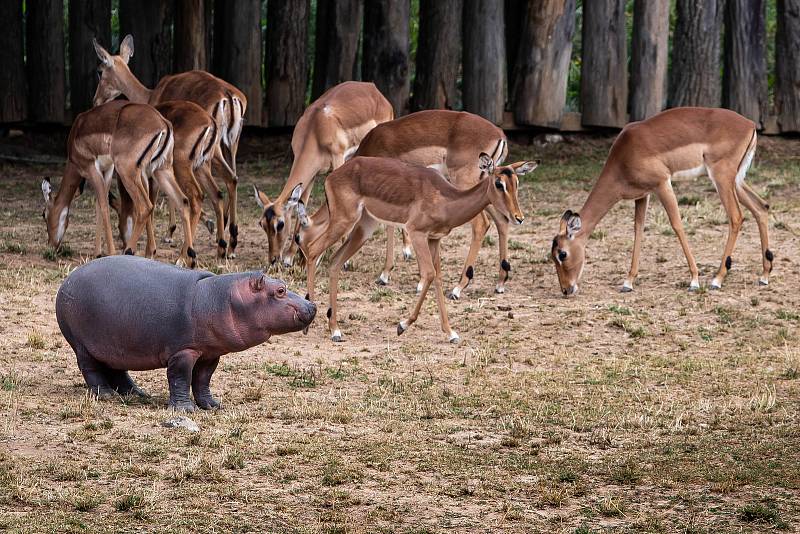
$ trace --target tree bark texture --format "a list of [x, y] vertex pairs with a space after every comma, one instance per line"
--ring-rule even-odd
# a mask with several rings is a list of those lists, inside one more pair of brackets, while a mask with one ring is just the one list
[[316, 99], [329, 88], [342, 82], [354, 79], [356, 73], [359, 39], [363, 12], [363, 0], [317, 0], [314, 75], [312, 87], [312, 99]]
[[43, 122], [60, 123], [64, 122], [65, 99], [64, 19], [63, 14], [63, 0], [27, 1], [26, 27], [27, 31], [27, 69], [29, 108], [29, 117], [36, 121]]
[[391, 103], [397, 117], [408, 113], [410, 85], [409, 36], [410, 0], [387, 0], [383, 1], [367, 0], [364, 9], [364, 24], [362, 78], [365, 81], [372, 81]]
[[419, 28], [415, 78], [411, 108], [411, 112], [426, 109], [453, 109], [459, 107], [459, 100], [457, 92], [457, 80], [461, 59], [461, 25], [463, 0], [420, 0], [419, 15]]
[[463, 13], [463, 34], [469, 42], [463, 44], [463, 102], [465, 110], [479, 115], [496, 124], [502, 123], [505, 100], [505, 34], [501, 29], [504, 23], [504, 2], [496, 0], [464, 0]]
[[97, 56], [91, 43], [93, 38], [107, 48], [111, 47], [111, 0], [70, 0], [69, 7], [69, 22], [70, 94], [71, 112], [73, 117], [82, 112], [90, 109], [97, 84], [97, 69], [99, 64]]
[[635, 0], [631, 60], [631, 84], [630, 121], [637, 121], [645, 119], [661, 111], [665, 104], [665, 97], [668, 54], [669, 12], [669, 0]]
[[209, 66], [209, 51], [208, 47], [209, 39], [208, 35], [211, 22], [210, 17], [210, 2], [206, 0], [176, 0], [175, 5], [174, 38], [174, 72], [183, 72], [193, 70], [207, 70]]
[[129, 66], [133, 74], [148, 88], [153, 88], [162, 77], [173, 72], [172, 65], [172, 33], [173, 3], [159, 0], [119, 0], [120, 41], [125, 36], [129, 34], [133, 36], [134, 42], [134, 53], [129, 62]]
[[670, 71], [669, 107], [688, 106], [699, 106], [716, 107], [720, 105], [720, 92], [721, 84], [719, 67], [721, 34], [725, 0], [677, 0], [676, 8], [677, 17], [673, 40], [672, 64]]
[[5, 0], [0, 3], [0, 20], [4, 21], [3, 30], [0, 34], [0, 80], [0, 123], [21, 121], [26, 118], [27, 98], [26, 77], [24, 61], [25, 54], [24, 50], [22, 0]]
[[592, 0], [583, 3], [583, 14], [581, 84], [582, 123], [586, 126], [623, 127], [627, 121], [626, 112], [628, 99], [627, 52], [625, 17], [625, 0]]
[[779, 127], [782, 132], [800, 132], [800, 0], [777, 0], [777, 26], [775, 59], [776, 71], [775, 94], [775, 110]]
[[739, 113], [755, 122], [758, 128], [762, 127], [762, 122], [766, 115], [768, 102], [766, 51], [766, 7], [765, 0], [727, 0], [725, 30], [723, 89], [723, 106]]
[[511, 90], [512, 94], [514, 117], [516, 123], [543, 127], [556, 128], [560, 125], [566, 102], [566, 95], [575, 25], [575, 0], [544, 0], [528, 5], [520, 38], [516, 64], [514, 68], [514, 85]]
[[267, 122], [269, 126], [293, 126], [304, 111], [308, 77], [307, 43], [308, 39], [308, 18], [310, 11], [310, 0], [267, 0], [267, 24], [264, 56], [266, 63], [266, 106]]

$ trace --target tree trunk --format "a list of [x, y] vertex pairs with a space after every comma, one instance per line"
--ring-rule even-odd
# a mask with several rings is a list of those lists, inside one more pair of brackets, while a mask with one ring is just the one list
[[65, 78], [64, 33], [63, 0], [40, 0], [27, 3], [27, 70], [29, 89], [29, 117], [35, 121], [46, 122], [63, 123], [65, 107]]
[[524, 30], [527, 11], [527, 3], [523, 0], [505, 0], [504, 13], [505, 24], [504, 28], [505, 38], [506, 62], [506, 73], [508, 92], [508, 108], [513, 110], [513, 89], [515, 86], [515, 73], [522, 34]]
[[310, 0], [267, 0], [267, 25], [264, 56], [266, 60], [266, 108], [269, 126], [293, 126], [304, 111], [308, 77], [307, 45], [308, 33], [308, 16], [310, 12]]
[[698, 106], [717, 107], [720, 103], [720, 40], [725, 0], [676, 0], [677, 19], [673, 39], [673, 51], [670, 80], [669, 107], [688, 106]]
[[0, 63], [3, 67], [0, 71], [0, 123], [21, 121], [26, 118], [26, 100], [27, 95], [25, 73], [24, 56], [22, 0], [3, 0], [0, 4], [0, 19], [6, 21], [0, 34]]
[[120, 41], [125, 35], [132, 34], [134, 41], [134, 53], [129, 63], [132, 72], [147, 88], [153, 88], [162, 77], [172, 72], [172, 46], [171, 48], [173, 6], [172, 2], [163, 2], [159, 0], [119, 0]]
[[529, 3], [524, 19], [514, 71], [513, 102], [515, 123], [554, 128], [560, 127], [565, 104], [575, 22], [575, 0], [544, 0], [540, 4]]
[[215, 43], [219, 45], [220, 54], [218, 75], [241, 90], [247, 98], [246, 123], [252, 125], [262, 125], [262, 92], [261, 79], [262, 57], [261, 32], [261, 0], [240, 0], [236, 2], [217, 1], [215, 9], [220, 11], [214, 22], [221, 22], [220, 32], [215, 34]]
[[622, 127], [627, 122], [626, 113], [628, 97], [626, 34], [625, 15], [625, 0], [592, 0], [583, 4], [582, 58], [581, 73], [581, 95], [582, 123], [587, 126]]
[[800, 132], [800, 53], [800, 0], [777, 0], [777, 26], [775, 59], [776, 67], [775, 98], [775, 105], [778, 123], [781, 132]]
[[645, 119], [661, 111], [665, 103], [666, 78], [668, 58], [669, 0], [635, 0], [631, 60], [631, 87], [630, 120], [637, 121]]
[[723, 106], [739, 113], [755, 122], [758, 128], [762, 127], [762, 122], [766, 115], [768, 99], [766, 56], [766, 5], [764, 0], [727, 0], [725, 19], [724, 69], [723, 82]]
[[505, 100], [505, 34], [499, 30], [504, 25], [504, 2], [496, 0], [464, 0], [463, 13], [463, 35], [468, 37], [469, 45], [463, 47], [463, 102], [465, 110], [479, 115], [496, 124], [502, 123]]
[[209, 13], [207, 7], [210, 3], [205, 0], [177, 0], [175, 7], [174, 38], [174, 72], [183, 72], [193, 70], [207, 70], [209, 65], [208, 37], [208, 33], [211, 21], [207, 17]]
[[363, 55], [362, 76], [363, 81], [372, 81], [391, 103], [397, 117], [408, 113], [410, 87], [409, 56], [409, 34], [410, 0], [366, 1], [364, 16], [364, 34], [363, 47], [367, 52]]
[[419, 13], [419, 28], [415, 79], [411, 107], [411, 111], [418, 111], [424, 109], [452, 109], [458, 107], [457, 82], [460, 63], [462, 0], [420, 0]]
[[111, 47], [111, 0], [69, 0], [69, 22], [70, 92], [71, 112], [73, 117], [82, 112], [91, 108], [97, 84], [97, 69], [99, 64], [97, 56], [91, 43], [94, 38], [105, 47]]
[[353, 79], [356, 71], [359, 39], [363, 9], [363, 0], [318, 0], [317, 4], [314, 71], [312, 90], [312, 99], [316, 99], [329, 88], [342, 82]]

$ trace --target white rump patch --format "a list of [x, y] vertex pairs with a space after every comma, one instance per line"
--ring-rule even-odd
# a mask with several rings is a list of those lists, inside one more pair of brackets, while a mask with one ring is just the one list
[[[164, 164], [168, 156], [172, 155], [174, 143], [174, 137], [171, 130], [166, 133], [167, 137], [166, 141], [166, 145], [163, 150], [155, 150], [154, 153], [161, 151], [161, 155], [156, 159], [151, 160], [149, 168], [150, 173], [161, 168]], [[159, 141], [166, 134], [162, 131], [160, 134]], [[160, 145], [160, 143], [156, 143], [156, 147]]]
[[[755, 140], [751, 149], [746, 153], [740, 166], [737, 172], [736, 178], [736, 182], [737, 186], [741, 186], [744, 180], [745, 176], [751, 165], [754, 157], [755, 151]], [[754, 136], [755, 139], [755, 133]]]

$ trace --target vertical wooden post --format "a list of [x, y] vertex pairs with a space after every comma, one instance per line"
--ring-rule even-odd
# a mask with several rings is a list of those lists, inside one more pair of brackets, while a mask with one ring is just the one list
[[134, 42], [134, 53], [129, 63], [132, 72], [147, 88], [153, 88], [162, 77], [172, 72], [172, 32], [173, 4], [169, 2], [163, 2], [159, 0], [119, 0], [119, 12], [120, 34], [121, 39], [128, 34], [132, 35]]
[[35, 121], [59, 123], [64, 122], [65, 100], [64, 18], [63, 13], [63, 0], [40, 0], [26, 3], [27, 9], [26, 19], [27, 33], [26, 43], [27, 61], [27, 70], [29, 89], [29, 117]]
[[93, 98], [97, 84], [97, 69], [99, 64], [97, 56], [91, 43], [94, 38], [105, 47], [110, 48], [111, 44], [111, 0], [69, 0], [69, 21], [70, 93], [71, 113], [73, 117], [82, 112], [91, 108]]
[[452, 109], [458, 106], [457, 81], [460, 63], [461, 36], [463, 0], [420, 0], [419, 15], [419, 28], [414, 88], [410, 111], [418, 111], [424, 109]]
[[776, 68], [775, 97], [775, 108], [778, 124], [781, 132], [800, 132], [800, 52], [800, 0], [777, 0], [777, 24], [775, 60]]
[[246, 125], [261, 125], [263, 121], [262, 114], [263, 101], [261, 80], [262, 56], [261, 31], [261, 0], [237, 0], [236, 2], [216, 1], [215, 10], [221, 11], [215, 14], [215, 23], [221, 22], [221, 26], [215, 26], [215, 50], [220, 50], [217, 75], [234, 85], [244, 93], [248, 100], [246, 114]]
[[372, 81], [391, 103], [397, 117], [408, 113], [410, 85], [409, 50], [409, 34], [410, 0], [386, 0], [384, 1], [367, 1], [365, 5], [364, 18], [364, 27], [362, 77], [363, 81]]
[[308, 77], [307, 41], [308, 37], [308, 18], [310, 11], [310, 0], [267, 0], [267, 24], [264, 55], [266, 63], [266, 104], [267, 122], [269, 126], [293, 126], [304, 111]]
[[363, 0], [317, 0], [314, 76], [312, 87], [312, 99], [316, 99], [329, 88], [340, 83], [354, 78], [363, 11]]
[[583, 12], [581, 90], [582, 123], [588, 126], [621, 127], [627, 122], [626, 111], [628, 99], [627, 62], [627, 38], [625, 20], [625, 0], [592, 0], [584, 3]]
[[463, 102], [465, 110], [479, 115], [496, 124], [502, 123], [505, 100], [505, 63], [504, 2], [496, 0], [465, 0], [463, 8], [463, 35], [469, 39], [469, 44], [463, 47]]
[[506, 74], [508, 92], [509, 108], [513, 109], [514, 103], [515, 72], [522, 33], [525, 26], [528, 4], [525, 0], [505, 0], [504, 12], [505, 26]]
[[766, 54], [766, 4], [764, 0], [727, 0], [725, 19], [724, 65], [722, 94], [724, 107], [731, 109], [754, 121], [759, 129], [766, 114], [768, 101]]
[[630, 120], [637, 121], [645, 119], [661, 111], [665, 104], [666, 77], [668, 58], [669, 0], [635, 0], [631, 60], [631, 85]]
[[575, 0], [544, 0], [528, 4], [520, 38], [516, 64], [514, 68], [514, 84], [511, 88], [515, 123], [555, 128], [560, 126], [566, 101], [566, 94], [575, 25]]
[[676, 0], [677, 19], [673, 38], [672, 55], [672, 62], [670, 70], [669, 107], [688, 106], [699, 106], [716, 107], [720, 105], [720, 46], [724, 0]]
[[0, 63], [3, 67], [0, 71], [0, 122], [14, 122], [24, 120], [26, 116], [27, 92], [24, 59], [25, 55], [23, 37], [23, 23], [22, 0], [5, 0], [0, 3], [0, 20], [4, 21], [3, 30], [0, 34]]
[[176, 0], [175, 7], [174, 36], [174, 72], [182, 72], [193, 70], [207, 70], [209, 65], [207, 44], [208, 40], [208, 32], [211, 21], [207, 19], [207, 0]]

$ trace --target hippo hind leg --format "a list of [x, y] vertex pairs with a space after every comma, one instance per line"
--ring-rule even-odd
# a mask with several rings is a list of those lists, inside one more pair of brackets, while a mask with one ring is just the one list
[[192, 389], [195, 400], [198, 406], [202, 409], [216, 409], [221, 407], [221, 403], [212, 396], [210, 389], [210, 381], [219, 361], [219, 357], [196, 361], [192, 375]]
[[76, 343], [74, 347], [79, 368], [84, 377], [87, 386], [91, 394], [101, 398], [107, 398], [116, 396], [117, 392], [108, 379], [108, 370], [107, 366], [92, 356], [83, 345]]
[[111, 369], [109, 368], [106, 373], [105, 372], [109, 385], [119, 393], [124, 396], [128, 395], [143, 398], [149, 398], [149, 395], [141, 389], [138, 386], [129, 375], [127, 371]]
[[196, 352], [188, 350], [182, 350], [170, 356], [167, 366], [167, 374], [170, 394], [169, 399], [169, 406], [176, 411], [190, 412], [194, 412], [196, 407], [189, 395], [192, 382], [193, 370], [198, 357]]

